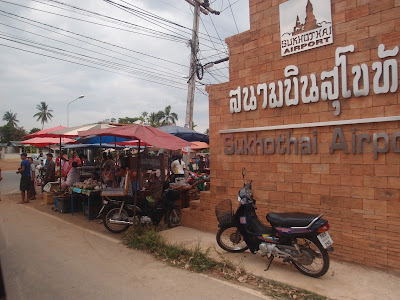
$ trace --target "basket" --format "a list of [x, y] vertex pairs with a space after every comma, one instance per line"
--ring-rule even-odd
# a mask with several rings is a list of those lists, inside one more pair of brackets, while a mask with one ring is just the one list
[[232, 211], [232, 201], [229, 199], [225, 199], [217, 204], [215, 207], [215, 212], [218, 222], [221, 224], [227, 223], [231, 223], [233, 214]]

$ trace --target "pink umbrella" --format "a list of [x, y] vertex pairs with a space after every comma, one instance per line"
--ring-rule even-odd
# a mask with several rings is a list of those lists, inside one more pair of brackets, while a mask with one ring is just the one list
[[131, 139], [139, 140], [144, 142], [155, 147], [160, 148], [171, 150], [177, 150], [191, 145], [191, 143], [183, 140], [179, 138], [153, 127], [134, 124], [135, 125], [124, 126], [105, 129], [99, 129], [83, 131], [78, 132], [79, 136], [83, 137], [91, 135], [100, 136], [113, 136]]
[[[60, 139], [58, 138], [40, 137], [36, 137], [34, 138], [33, 138], [20, 142], [20, 144], [36, 146], [37, 147], [45, 147], [51, 145], [58, 144], [60, 143]], [[62, 138], [61, 140], [61, 144], [64, 144], [74, 142], [74, 140], [66, 138]]]
[[[131, 140], [129, 141], [124, 141], [115, 143], [118, 145], [125, 146], [138, 146], [139, 144], [139, 140]], [[151, 147], [153, 146], [147, 143], [141, 142], [141, 146], [144, 146]]]
[[57, 130], [63, 129], [67, 127], [61, 126], [57, 126], [52, 128], [42, 130], [25, 136], [22, 138], [26, 138], [43, 137], [48, 136], [47, 133]]

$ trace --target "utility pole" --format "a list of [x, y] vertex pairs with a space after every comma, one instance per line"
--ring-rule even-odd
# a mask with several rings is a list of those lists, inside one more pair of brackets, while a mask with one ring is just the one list
[[194, 13], [192, 34], [192, 38], [190, 43], [191, 55], [189, 76], [188, 85], [187, 102], [185, 122], [185, 127], [192, 129], [193, 123], [193, 117], [194, 99], [196, 83], [196, 77], [197, 57], [199, 41], [198, 35], [199, 31], [199, 27], [200, 11], [207, 15], [209, 12], [214, 14], [219, 15], [219, 12], [214, 10], [209, 7], [209, 0], [204, 0], [204, 2], [201, 0], [184, 0], [193, 6], [194, 6]]

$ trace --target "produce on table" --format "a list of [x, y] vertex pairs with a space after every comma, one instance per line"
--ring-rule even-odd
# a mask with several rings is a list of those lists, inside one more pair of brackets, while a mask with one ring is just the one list
[[101, 182], [99, 182], [91, 178], [90, 178], [88, 179], [87, 179], [83, 182], [77, 182], [73, 184], [73, 188], [74, 187], [82, 189], [91, 190], [96, 190], [96, 191], [101, 189]]

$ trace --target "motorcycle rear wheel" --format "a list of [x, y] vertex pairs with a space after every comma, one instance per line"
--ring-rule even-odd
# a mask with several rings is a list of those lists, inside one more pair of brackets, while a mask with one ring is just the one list
[[125, 231], [129, 228], [130, 224], [116, 224], [110, 223], [110, 219], [122, 220], [127, 221], [129, 216], [126, 210], [122, 208], [121, 215], [119, 212], [120, 208], [118, 207], [112, 207], [110, 210], [105, 213], [104, 214], [103, 219], [103, 223], [107, 230], [108, 230], [113, 233], [120, 233]]
[[179, 208], [175, 208], [167, 212], [166, 216], [168, 228], [173, 228], [181, 225], [181, 209]]
[[246, 251], [248, 247], [242, 236], [236, 226], [232, 225], [225, 225], [220, 228], [217, 233], [216, 238], [217, 242], [220, 247], [226, 251], [233, 253], [238, 253]]
[[309, 265], [303, 265], [296, 262], [292, 261], [294, 266], [302, 273], [308, 276], [316, 278], [323, 276], [327, 272], [329, 268], [330, 262], [329, 256], [327, 250], [323, 248], [323, 247], [317, 239], [313, 238], [307, 239], [309, 238], [297, 238], [297, 243], [300, 247], [301, 251], [308, 251], [313, 258], [313, 262]]

